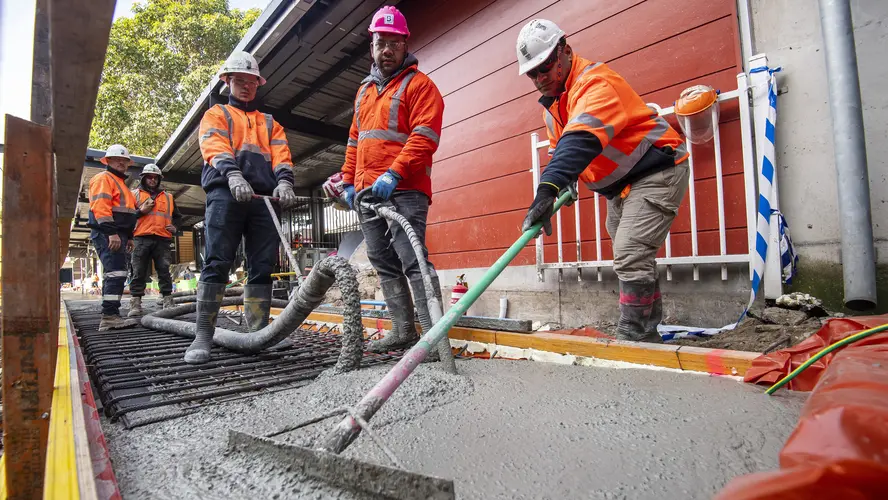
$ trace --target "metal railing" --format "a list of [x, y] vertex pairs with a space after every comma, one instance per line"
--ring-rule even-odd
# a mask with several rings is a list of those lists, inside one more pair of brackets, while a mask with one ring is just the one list
[[[737, 89], [719, 95], [720, 102], [736, 99], [738, 103], [741, 129], [742, 159], [745, 190], [746, 227], [748, 239], [747, 254], [728, 254], [727, 247], [721, 141], [716, 110], [713, 109], [715, 127], [714, 136], [715, 175], [717, 195], [719, 255], [699, 255], [697, 214], [693, 146], [687, 141], [690, 171], [688, 192], [690, 215], [691, 256], [677, 256], [673, 254], [671, 233], [667, 235], [665, 243], [665, 258], [658, 258], [656, 264], [666, 266], [666, 280], [672, 280], [672, 265], [693, 265], [693, 280], [699, 280], [699, 264], [721, 264], [721, 280], [728, 280], [727, 264], [744, 263], [749, 264], [751, 274], [756, 234], [756, 198], [755, 177], [756, 173], [753, 132], [751, 121], [751, 109], [748, 96], [748, 77], [744, 72], [737, 76]], [[536, 264], [539, 280], [544, 281], [544, 270], [558, 269], [559, 281], [563, 281], [563, 269], [577, 269], [577, 279], [582, 282], [584, 269], [594, 269], [597, 274], [597, 281], [603, 281], [602, 268], [613, 267], [613, 260], [604, 260], [602, 253], [602, 224], [600, 210], [601, 196], [594, 192], [593, 199], [595, 214], [595, 260], [583, 260], [580, 209], [581, 200], [576, 200], [573, 206], [576, 228], [576, 261], [565, 261], [562, 227], [562, 215], [560, 210], [556, 215], [557, 262], [545, 262], [543, 234], [536, 239]], [[540, 180], [541, 166], [539, 150], [549, 147], [549, 140], [540, 140], [538, 133], [532, 133], [531, 140], [533, 189], [534, 195]], [[661, 108], [655, 104], [648, 104], [652, 109], [656, 109], [661, 117], [675, 113], [673, 107]]]

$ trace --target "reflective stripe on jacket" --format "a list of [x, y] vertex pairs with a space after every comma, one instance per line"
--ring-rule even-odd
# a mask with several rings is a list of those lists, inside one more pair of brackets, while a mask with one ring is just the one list
[[674, 164], [687, 160], [688, 155], [683, 139], [669, 124], [647, 105], [622, 77], [603, 63], [595, 63], [574, 55], [570, 75], [566, 83], [566, 91], [557, 98], [543, 98], [539, 100], [546, 109], [543, 113], [550, 143], [549, 154], [554, 152], [562, 135], [580, 131], [592, 133], [601, 143], [602, 151], [589, 165], [579, 177], [591, 190], [606, 193], [615, 189], [622, 189], [621, 182], [645, 174], [638, 169], [658, 168], [640, 161], [652, 147], [674, 151]]
[[408, 55], [405, 69], [380, 86], [377, 78], [372, 75], [365, 79], [357, 94], [354, 107], [355, 111], [347, 145], [345, 162], [342, 168], [344, 182], [355, 186], [357, 191], [370, 187], [380, 175], [391, 169], [402, 177], [397, 190], [417, 190], [423, 192], [431, 199], [431, 169], [433, 156], [438, 147], [442, 125], [444, 105], [443, 99], [436, 86], [428, 76], [418, 70], [415, 57]]
[[[158, 236], [171, 239], [173, 235], [165, 227], [173, 224], [173, 220], [174, 200], [170, 194], [162, 190], [154, 199], [154, 206], [150, 213], [139, 215], [133, 236]], [[140, 207], [144, 202], [151, 198], [151, 194], [142, 189], [137, 189], [133, 191], [135, 197], [136, 207]]]
[[227, 186], [227, 173], [233, 170], [239, 170], [257, 194], [270, 195], [280, 180], [285, 180], [293, 184], [294, 180], [291, 156], [285, 132], [282, 126], [269, 115], [255, 110], [245, 111], [236, 106], [219, 104], [206, 111], [201, 121], [199, 132], [199, 143], [204, 162], [201, 183], [205, 191], [217, 186]]
[[136, 224], [136, 218], [135, 199], [132, 193], [125, 185], [125, 177], [109, 170], [107, 170], [91, 178], [89, 184], [89, 215], [88, 226], [110, 235], [119, 233], [131, 235]]

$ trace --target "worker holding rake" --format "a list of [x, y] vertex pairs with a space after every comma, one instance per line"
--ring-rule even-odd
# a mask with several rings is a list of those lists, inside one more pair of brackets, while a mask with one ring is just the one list
[[574, 53], [563, 32], [552, 20], [534, 19], [521, 30], [516, 45], [520, 75], [528, 75], [542, 95], [540, 99], [550, 143], [549, 152], [551, 159], [542, 174], [536, 196], [523, 223], [523, 232], [541, 221], [548, 236], [552, 233], [551, 218], [557, 194], [581, 179], [589, 189], [606, 197], [608, 209], [606, 226], [613, 242], [614, 268], [620, 282], [620, 315], [617, 337], [622, 340], [661, 342], [657, 327], [662, 318], [662, 304], [655, 258], [668, 233], [688, 186], [689, 171], [687, 151], [682, 138], [669, 124], [647, 105], [622, 77], [603, 63], [586, 60]]

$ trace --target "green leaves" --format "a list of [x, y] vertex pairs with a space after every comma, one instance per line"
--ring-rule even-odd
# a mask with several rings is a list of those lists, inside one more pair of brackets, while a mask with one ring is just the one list
[[104, 149], [115, 143], [124, 144], [134, 154], [152, 157], [157, 154], [225, 59], [259, 15], [259, 9], [244, 11], [228, 8], [228, 0], [146, 0], [133, 5], [133, 18], [119, 18], [112, 26], [90, 137], [90, 147]]

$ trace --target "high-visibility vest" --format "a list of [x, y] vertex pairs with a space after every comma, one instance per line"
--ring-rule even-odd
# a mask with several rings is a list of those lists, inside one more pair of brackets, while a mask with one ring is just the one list
[[125, 185], [125, 179], [107, 170], [91, 178], [89, 184], [89, 218], [88, 223], [89, 227], [96, 229], [108, 228], [110, 223], [114, 226], [117, 232], [129, 234], [136, 225], [136, 209], [135, 199], [132, 193]]
[[273, 120], [272, 116], [255, 110], [245, 111], [235, 106], [219, 104], [210, 108], [204, 115], [200, 123], [199, 140], [200, 149], [205, 162], [202, 177], [202, 186], [206, 191], [215, 186], [227, 186], [226, 172], [232, 168], [239, 170], [257, 194], [270, 196], [280, 180], [286, 180], [292, 184], [294, 180], [291, 155], [285, 131], [281, 125]]
[[342, 170], [344, 183], [353, 185], [359, 191], [372, 185], [378, 177], [390, 169], [402, 177], [397, 190], [419, 190], [431, 198], [431, 176], [432, 158], [438, 147], [443, 118], [444, 102], [439, 90], [428, 76], [418, 70], [415, 62], [380, 88], [377, 81], [371, 76], [364, 80], [358, 91], [354, 104], [354, 114], [346, 150], [346, 157]]
[[[134, 236], [158, 236], [166, 238], [172, 238], [172, 234], [166, 230], [166, 226], [172, 224], [172, 216], [174, 208], [174, 201], [171, 195], [162, 190], [154, 199], [154, 206], [150, 212], [139, 217], [135, 229]], [[151, 197], [150, 193], [140, 188], [132, 191], [135, 197], [137, 209], [146, 201]]]
[[549, 155], [553, 154], [559, 140], [563, 134], [578, 131], [590, 132], [598, 138], [603, 149], [580, 176], [590, 190], [606, 193], [615, 188], [622, 189], [620, 181], [638, 175], [637, 169], [644, 168], [639, 162], [652, 147], [674, 151], [674, 164], [682, 163], [689, 156], [682, 138], [657, 112], [650, 108], [622, 77], [603, 63], [593, 63], [574, 54], [571, 71], [565, 86], [567, 90], [557, 98], [541, 98], [540, 103], [546, 108], [543, 112], [550, 144]]

